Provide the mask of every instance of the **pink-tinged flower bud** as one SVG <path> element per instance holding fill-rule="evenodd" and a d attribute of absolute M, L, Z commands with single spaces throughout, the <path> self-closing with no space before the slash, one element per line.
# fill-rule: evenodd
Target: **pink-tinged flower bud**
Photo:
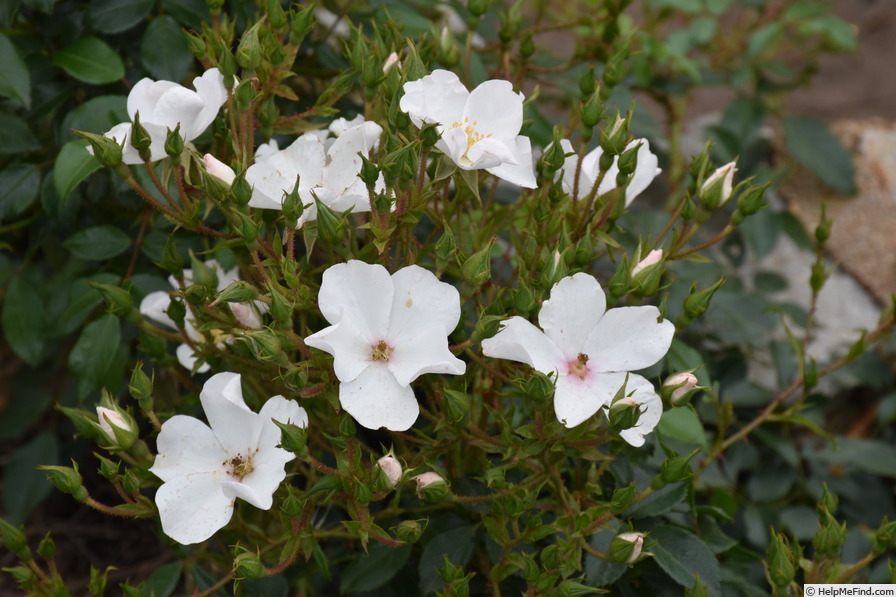
<path fill-rule="evenodd" d="M 429 501 L 436 502 L 443 500 L 448 496 L 448 485 L 444 478 L 435 472 L 427 472 L 415 477 L 418 498 L 425 498 Z"/>
<path fill-rule="evenodd" d="M 113 446 L 127 449 L 137 440 L 137 435 L 131 420 L 119 411 L 101 406 L 96 407 L 98 422 L 101 429 Z"/>
<path fill-rule="evenodd" d="M 650 266 L 657 264 L 662 260 L 664 254 L 662 249 L 651 250 L 650 253 L 634 266 L 630 275 L 633 277 Z"/>
<path fill-rule="evenodd" d="M 623 562 L 627 564 L 632 564 L 637 561 L 642 552 L 644 540 L 644 534 L 636 532 L 627 532 L 620 534 L 613 538 L 610 547 L 608 555 L 612 561 Z"/>
<path fill-rule="evenodd" d="M 698 379 L 692 372 L 680 372 L 671 376 L 664 381 L 661 391 L 664 397 L 674 406 L 682 406 L 688 402 L 692 394 L 698 387 Z"/>
<path fill-rule="evenodd" d="M 204 159 L 205 167 L 208 173 L 229 185 L 232 184 L 236 176 L 234 170 L 210 154 L 205 154 Z"/>
<path fill-rule="evenodd" d="M 701 187 L 699 195 L 704 204 L 711 209 L 717 208 L 723 205 L 731 198 L 733 190 L 733 181 L 734 175 L 737 169 L 735 162 L 731 162 L 718 168 L 706 179 Z"/>
<path fill-rule="evenodd" d="M 390 487 L 395 487 L 401 479 L 403 472 L 402 467 L 398 460 L 390 453 L 378 459 L 377 464 L 389 482 Z M 419 477 L 417 483 L 419 488 L 420 484 Z M 426 473 L 430 475 L 435 473 Z"/>
<path fill-rule="evenodd" d="M 397 66 L 400 71 L 401 66 L 397 52 L 392 52 L 387 58 L 382 68 L 383 74 L 387 74 L 393 66 Z"/>
<path fill-rule="evenodd" d="M 251 305 L 243 303 L 230 303 L 231 310 L 235 318 L 242 324 L 248 328 L 253 329 L 261 329 L 263 326 L 262 321 L 256 309 Z"/>
<path fill-rule="evenodd" d="M 445 479 L 440 475 L 434 472 L 427 472 L 415 477 L 417 489 L 420 490 L 429 485 L 436 483 L 445 483 Z"/>

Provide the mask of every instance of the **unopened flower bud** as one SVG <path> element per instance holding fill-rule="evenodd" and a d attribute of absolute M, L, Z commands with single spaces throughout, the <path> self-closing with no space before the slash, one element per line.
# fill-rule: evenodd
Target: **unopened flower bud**
<path fill-rule="evenodd" d="M 383 74 L 387 74 L 394 66 L 400 71 L 401 67 L 398 54 L 396 52 L 392 52 L 387 58 L 383 65 L 382 70 Z"/>
<path fill-rule="evenodd" d="M 631 270 L 628 263 L 627 256 L 623 256 L 623 260 L 618 266 L 609 283 L 608 288 L 610 292 L 614 297 L 618 298 L 629 292 L 631 285 Z"/>
<path fill-rule="evenodd" d="M 460 59 L 460 51 L 456 39 L 450 29 L 447 26 L 443 28 L 439 37 L 439 61 L 447 67 L 451 67 L 457 64 Z"/>
<path fill-rule="evenodd" d="M 434 472 L 427 472 L 415 477 L 417 492 L 418 497 L 422 498 L 425 497 L 431 501 L 441 501 L 448 495 L 448 485 L 444 478 L 440 475 Z"/>
<path fill-rule="evenodd" d="M 245 552 L 240 554 L 234 559 L 233 568 L 233 578 L 237 580 L 249 580 L 263 577 L 265 574 L 265 569 L 257 553 Z"/>
<path fill-rule="evenodd" d="M 705 181 L 700 189 L 699 196 L 704 205 L 711 210 L 722 206 L 730 200 L 733 190 L 733 181 L 734 175 L 737 169 L 734 161 L 717 168 Z"/>
<path fill-rule="evenodd" d="M 394 456 L 391 452 L 376 461 L 382 475 L 388 482 L 389 488 L 394 487 L 398 484 L 402 477 L 403 471 L 401 464 Z"/>
<path fill-rule="evenodd" d="M 173 160 L 178 160 L 184 149 L 184 139 L 181 134 L 180 129 L 180 123 L 178 122 L 175 128 L 168 130 L 164 147 L 166 154 Z"/>
<path fill-rule="evenodd" d="M 490 0 L 469 0 L 467 5 L 470 12 L 473 16 L 477 17 L 481 17 L 487 10 L 490 4 Z"/>
<path fill-rule="evenodd" d="M 240 303 L 232 302 L 230 306 L 231 311 L 239 323 L 248 328 L 253 329 L 260 329 L 263 325 L 261 318 L 257 311 L 252 305 L 245 303 Z"/>
<path fill-rule="evenodd" d="M 470 396 L 464 392 L 451 390 L 446 390 L 444 396 L 445 412 L 449 420 L 453 423 L 457 423 L 464 419 L 469 411 L 470 405 Z"/>
<path fill-rule="evenodd" d="M 753 215 L 768 205 L 764 198 L 764 192 L 772 182 L 769 182 L 759 187 L 748 187 L 746 191 L 742 192 L 739 196 L 737 200 L 738 211 L 745 216 Z"/>
<path fill-rule="evenodd" d="M 600 146 L 604 151 L 601 157 L 607 156 L 611 159 L 615 156 L 623 152 L 628 140 L 629 133 L 628 119 L 619 117 L 618 112 L 613 123 L 613 124 L 601 130 L 599 140 Z M 609 170 L 610 165 L 605 169 L 601 163 L 601 171 Z"/>
<path fill-rule="evenodd" d="M 634 483 L 629 485 L 615 490 L 611 498 L 610 505 L 614 513 L 619 513 L 629 508 L 634 501 L 636 489 Z"/>
<path fill-rule="evenodd" d="M 289 42 L 292 45 L 299 45 L 314 26 L 315 19 L 314 14 L 315 4 L 309 4 L 309 5 L 295 13 L 291 11 L 290 33 Z"/>
<path fill-rule="evenodd" d="M 641 414 L 640 405 L 633 397 L 625 397 L 616 401 L 610 406 L 609 413 L 609 421 L 611 426 L 618 430 L 630 429 L 636 425 Z"/>
<path fill-rule="evenodd" d="M 72 495 L 77 500 L 82 502 L 87 499 L 88 495 L 86 490 L 83 486 L 83 480 L 77 468 L 77 464 L 72 460 L 73 467 L 59 466 L 46 466 L 44 465 L 37 467 L 46 473 L 49 481 L 58 489 L 64 493 Z"/>
<path fill-rule="evenodd" d="M 707 310 L 713 295 L 721 286 L 726 279 L 722 278 L 712 286 L 706 289 L 698 291 L 695 284 L 692 286 L 689 293 L 684 302 L 684 309 L 685 315 L 691 319 L 695 319 L 703 315 Z"/>
<path fill-rule="evenodd" d="M 680 372 L 671 376 L 664 381 L 661 389 L 661 393 L 664 399 L 668 401 L 671 405 L 676 407 L 683 406 L 688 403 L 693 394 L 698 387 L 698 378 L 691 372 Z"/>
<path fill-rule="evenodd" d="M 614 562 L 619 562 L 629 564 L 636 562 L 641 555 L 644 542 L 644 534 L 636 532 L 625 532 L 614 537 L 611 541 L 607 554 L 607 560 Z"/>
<path fill-rule="evenodd" d="M 27 545 L 27 541 L 22 526 L 16 527 L 12 525 L 0 518 L 0 538 L 7 549 L 14 553 L 21 559 L 30 559 L 30 550 Z"/>
<path fill-rule="evenodd" d="M 658 288 L 663 269 L 661 265 L 664 253 L 662 249 L 656 249 L 651 251 L 632 268 L 631 275 L 631 282 L 636 292 L 643 295 L 653 294 Z"/>
<path fill-rule="evenodd" d="M 603 103 L 598 92 L 593 92 L 582 108 L 581 117 L 583 125 L 590 128 L 596 126 L 602 117 L 603 115 Z"/>
<path fill-rule="evenodd" d="M 425 527 L 415 520 L 405 520 L 392 529 L 397 537 L 402 541 L 406 543 L 413 543 L 417 541 L 422 534 Z"/>
<path fill-rule="evenodd" d="M 846 535 L 846 523 L 840 524 L 829 511 L 824 510 L 819 519 L 819 527 L 813 539 L 813 545 L 815 549 L 816 558 L 837 558 Z"/>
<path fill-rule="evenodd" d="M 667 483 L 672 483 L 683 480 L 691 476 L 692 472 L 690 464 L 691 459 L 700 451 L 699 447 L 692 452 L 688 454 L 673 457 L 665 461 L 662 466 L 660 475 L 663 481 Z"/>
<path fill-rule="evenodd" d="M 238 63 L 243 69 L 252 70 L 258 68 L 261 62 L 262 56 L 262 50 L 258 34 L 262 21 L 260 21 L 243 33 L 236 54 L 236 59 Z"/>
<path fill-rule="evenodd" d="M 203 158 L 205 167 L 207 172 L 214 177 L 229 186 L 232 184 L 236 176 L 234 170 L 224 163 L 219 160 L 209 153 L 206 153 Z"/>
<path fill-rule="evenodd" d="M 304 426 L 300 427 L 291 423 L 282 423 L 276 420 L 272 421 L 281 429 L 281 440 L 278 446 L 292 453 L 303 459 L 307 454 L 307 431 Z"/>
<path fill-rule="evenodd" d="M 483 284 L 490 278 L 491 252 L 494 241 L 492 239 L 487 246 L 473 254 L 462 264 L 461 269 L 462 274 L 465 281 L 475 288 L 479 287 Z"/>
<path fill-rule="evenodd" d="M 85 149 L 93 155 L 102 166 L 114 168 L 121 164 L 122 160 L 122 147 L 115 139 L 96 134 L 77 131 L 78 134 L 89 142 L 90 146 Z"/>
<path fill-rule="evenodd" d="M 132 147 L 136 149 L 141 159 L 145 161 L 150 161 L 151 157 L 151 137 L 147 130 L 140 124 L 140 116 L 138 110 L 134 116 L 131 128 L 131 133 L 129 137 L 129 141 Z"/>
<path fill-rule="evenodd" d="M 109 284 L 101 284 L 90 280 L 89 283 L 95 290 L 99 291 L 107 305 L 108 312 L 120 316 L 127 316 L 131 312 L 133 304 L 133 299 L 129 292 L 123 288 Z"/>
<path fill-rule="evenodd" d="M 97 406 L 96 410 L 99 426 L 113 446 L 118 448 L 125 449 L 130 448 L 137 439 L 137 435 L 133 420 L 122 412 L 101 406 Z"/>
<path fill-rule="evenodd" d="M 777 533 L 773 536 L 766 555 L 766 559 L 768 575 L 773 585 L 780 588 L 787 587 L 794 579 L 796 570 L 794 554 L 786 538 L 783 534 Z"/>
<path fill-rule="evenodd" d="M 873 542 L 873 548 L 875 553 L 880 554 L 887 550 L 896 548 L 896 521 L 890 522 L 886 516 L 875 534 Z"/>

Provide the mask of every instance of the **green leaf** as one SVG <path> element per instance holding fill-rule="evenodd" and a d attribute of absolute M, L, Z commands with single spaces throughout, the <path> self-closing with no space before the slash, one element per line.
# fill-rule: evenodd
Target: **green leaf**
<path fill-rule="evenodd" d="M 105 95 L 91 98 L 67 114 L 63 122 L 62 127 L 67 133 L 69 139 L 79 139 L 71 129 L 101 134 L 118 124 L 129 120 L 126 105 L 127 97 L 123 95 Z"/>
<path fill-rule="evenodd" d="M 687 589 L 695 584 L 695 576 L 699 576 L 701 582 L 705 584 L 710 595 L 720 596 L 721 588 L 719 564 L 714 555 L 704 542 L 690 532 L 681 528 L 668 525 L 659 525 L 650 532 L 649 538 L 657 542 L 650 550 L 655 554 L 655 561 L 674 581 Z"/>
<path fill-rule="evenodd" d="M 290 594 L 290 586 L 285 576 L 281 575 L 270 576 L 256 579 L 247 580 L 242 583 L 242 594 L 257 597 L 288 597 Z"/>
<path fill-rule="evenodd" d="M 4 469 L 3 480 L 5 488 L 16 488 L 12 491 L 8 490 L 3 492 L 3 506 L 5 513 L 4 518 L 13 525 L 24 523 L 40 502 L 52 492 L 53 487 L 44 473 L 36 468 L 39 465 L 57 465 L 59 461 L 59 448 L 57 440 L 51 433 L 44 431 L 35 436 L 32 440 L 12 452 Z"/>
<path fill-rule="evenodd" d="M 27 431 L 31 425 L 45 412 L 52 402 L 50 394 L 36 384 L 29 384 L 17 378 L 11 383 L 10 400 L 0 416 L 0 441 L 15 439 Z"/>
<path fill-rule="evenodd" d="M 747 58 L 754 59 L 775 44 L 782 32 L 781 22 L 774 21 L 754 31 L 749 38 L 747 49 Z"/>
<path fill-rule="evenodd" d="M 683 481 L 670 484 L 659 490 L 655 491 L 639 502 L 630 508 L 624 513 L 626 517 L 635 518 L 650 518 L 666 513 L 677 505 L 683 502 L 687 494 L 687 484 Z"/>
<path fill-rule="evenodd" d="M 122 32 L 132 28 L 143 20 L 154 4 L 153 0 L 92 0 L 87 14 L 93 29 L 102 33 L 112 34 Z"/>
<path fill-rule="evenodd" d="M 83 329 L 69 357 L 69 366 L 78 379 L 79 395 L 83 396 L 102 386 L 107 377 L 113 373 L 118 360 L 119 347 L 121 339 L 120 322 L 118 316 L 108 313 L 89 324 Z"/>
<path fill-rule="evenodd" d="M 89 175 L 101 167 L 98 161 L 86 150 L 87 144 L 82 140 L 73 140 L 65 144 L 58 155 L 54 166 L 53 177 L 55 190 L 60 201 L 64 203 L 76 186 Z"/>
<path fill-rule="evenodd" d="M 122 78 L 125 71 L 123 62 L 118 53 L 102 40 L 92 36 L 88 36 L 80 39 L 71 45 L 57 52 L 53 59 L 53 63 L 62 68 L 71 76 L 83 82 L 96 85 L 114 82 Z"/>
<path fill-rule="evenodd" d="M 90 285 L 89 281 L 104 284 L 118 284 L 120 277 L 107 273 L 99 273 L 91 276 L 77 279 L 69 285 L 68 297 L 64 309 L 58 318 L 55 328 L 62 335 L 69 334 L 79 327 L 94 309 L 103 302 L 102 296 L 95 288 Z"/>
<path fill-rule="evenodd" d="M 609 562 L 586 552 L 584 564 L 585 577 L 589 585 L 596 587 L 603 587 L 612 585 L 623 575 L 628 568 L 626 564 L 618 562 Z M 589 540 L 591 547 L 602 552 L 606 552 L 617 532 L 616 528 L 601 527 Z"/>
<path fill-rule="evenodd" d="M 180 579 L 183 569 L 183 562 L 173 562 L 159 567 L 152 574 L 144 583 L 142 592 L 144 597 L 168 597 L 174 593 Z"/>
<path fill-rule="evenodd" d="M 163 11 L 176 19 L 178 23 L 191 29 L 197 30 L 201 29 L 202 23 L 210 20 L 210 13 L 207 3 L 203 0 L 162 0 Z"/>
<path fill-rule="evenodd" d="M 436 571 L 444 565 L 444 556 L 448 558 L 455 566 L 465 567 L 473 553 L 474 543 L 473 538 L 474 526 L 467 525 L 446 531 L 433 537 L 425 547 L 419 561 L 420 593 L 422 595 L 442 589 L 445 583 Z"/>
<path fill-rule="evenodd" d="M 0 154 L 20 154 L 33 151 L 41 147 L 40 143 L 31 131 L 28 124 L 21 118 L 15 115 L 4 112 L 0 112 Z"/>
<path fill-rule="evenodd" d="M 30 109 L 31 97 L 31 90 L 30 75 L 27 67 L 17 52 L 12 42 L 4 35 L 0 34 L 0 63 L 3 67 L 0 71 L 0 95 L 12 98 L 22 104 L 26 109 Z"/>
<path fill-rule="evenodd" d="M 76 257 L 86 260 L 105 260 L 113 257 L 127 250 L 132 244 L 129 236 L 119 229 L 112 226 L 96 226 L 78 232 L 71 236 L 62 245 L 69 249 Z"/>
<path fill-rule="evenodd" d="M 855 180 L 855 168 L 850 153 L 822 121 L 808 117 L 787 117 L 783 122 L 785 142 L 790 153 L 822 182 L 837 192 L 853 195 L 857 190 Z"/>
<path fill-rule="evenodd" d="M 837 437 L 837 444 L 838 448 L 832 447 L 816 452 L 809 452 L 810 458 L 832 465 L 838 465 L 848 470 L 859 470 L 883 477 L 896 478 L 896 447 L 890 442 L 880 440 Z"/>
<path fill-rule="evenodd" d="M 708 441 L 702 423 L 693 408 L 688 406 L 680 408 L 674 408 L 664 413 L 657 427 L 657 431 L 666 436 L 688 443 L 702 446 L 708 448 Z"/>
<path fill-rule="evenodd" d="M 10 281 L 3 304 L 2 316 L 3 332 L 9 345 L 18 356 L 31 366 L 36 366 L 43 355 L 47 339 L 46 334 L 46 323 L 44 319 L 44 299 L 31 281 L 22 276 L 16 276 Z"/>
<path fill-rule="evenodd" d="M 3 192 L 0 196 L 0 221 L 18 215 L 30 206 L 38 196 L 41 179 L 40 170 L 36 165 L 27 163 L 13 163 L 0 172 L 0 188 Z"/>
<path fill-rule="evenodd" d="M 152 20 L 146 29 L 142 42 L 141 55 L 144 65 L 155 78 L 173 81 L 180 81 L 187 73 L 194 59 L 190 51 L 180 25 L 170 16 L 161 16 Z"/>
<path fill-rule="evenodd" d="M 712 384 L 706 369 L 703 367 L 704 359 L 696 350 L 679 339 L 674 338 L 667 355 L 671 369 L 677 371 L 681 371 L 695 369 L 694 374 L 698 379 L 699 385 L 706 386 L 711 386 Z"/>
<path fill-rule="evenodd" d="M 410 556 L 412 549 L 410 545 L 393 548 L 387 547 L 381 544 L 375 544 L 370 547 L 368 554 L 360 557 L 346 567 L 340 576 L 340 593 L 371 591 L 379 588 L 392 579 L 405 564 Z"/>

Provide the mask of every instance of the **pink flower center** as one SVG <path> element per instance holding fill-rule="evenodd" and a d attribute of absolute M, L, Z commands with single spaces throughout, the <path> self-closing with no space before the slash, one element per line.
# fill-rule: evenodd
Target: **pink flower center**
<path fill-rule="evenodd" d="M 393 351 L 393 348 L 387 344 L 384 340 L 380 340 L 377 344 L 373 345 L 370 357 L 370 360 L 388 362 Z"/>
<path fill-rule="evenodd" d="M 590 371 L 589 367 L 587 365 L 589 358 L 585 353 L 579 353 L 576 359 L 568 362 L 568 374 L 578 377 L 579 379 L 584 380 Z"/>

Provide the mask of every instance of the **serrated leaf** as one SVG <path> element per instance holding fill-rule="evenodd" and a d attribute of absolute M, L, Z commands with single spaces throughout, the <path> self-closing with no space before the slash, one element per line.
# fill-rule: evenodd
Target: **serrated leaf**
<path fill-rule="evenodd" d="M 53 63 L 62 68 L 71 76 L 80 81 L 91 84 L 102 84 L 114 82 L 122 78 L 125 71 L 123 62 L 118 53 L 107 44 L 98 38 L 91 36 L 86 36 L 56 53 L 53 57 Z"/>
<path fill-rule="evenodd" d="M 839 193 L 853 194 L 857 191 L 855 179 L 855 169 L 850 153 L 822 121 L 808 117 L 787 117 L 783 122 L 785 142 L 791 154 L 814 175 L 826 185 Z"/>
<path fill-rule="evenodd" d="M 4 112 L 0 112 L 0 154 L 18 154 L 30 152 L 40 148 L 40 144 L 38 140 L 31 131 L 29 125 L 21 118 L 15 115 Z"/>
<path fill-rule="evenodd" d="M 73 140 L 65 144 L 58 155 L 54 166 L 53 175 L 54 188 L 59 199 L 63 204 L 77 185 L 89 175 L 101 167 L 99 163 L 86 149 L 86 143 L 82 140 Z"/>
<path fill-rule="evenodd" d="M 145 31 L 141 48 L 141 57 L 145 66 L 155 78 L 179 82 L 187 73 L 194 59 L 190 51 L 180 25 L 170 16 L 161 16 L 152 20 Z"/>
<path fill-rule="evenodd" d="M 656 562 L 672 579 L 683 587 L 689 588 L 695 584 L 695 577 L 699 576 L 701 582 L 706 585 L 709 595 L 717 596 L 721 595 L 721 588 L 719 564 L 712 552 L 703 541 L 688 531 L 681 528 L 668 525 L 660 525 L 651 530 L 649 537 L 657 543 L 651 547 Z"/>
<path fill-rule="evenodd" d="M 4 35 L 0 34 L 0 63 L 3 67 L 0 71 L 0 95 L 16 99 L 25 109 L 30 109 L 31 99 L 31 88 L 30 75 L 27 67 L 17 52 L 12 42 Z"/>
<path fill-rule="evenodd" d="M 0 221 L 17 215 L 29 207 L 37 197 L 39 192 L 41 179 L 40 170 L 35 164 L 23 163 L 13 163 L 0 172 L 0 189 L 4 190 L 0 198 Z"/>
<path fill-rule="evenodd" d="M 405 564 L 410 556 L 412 549 L 410 545 L 393 548 L 387 547 L 381 544 L 375 544 L 370 547 L 367 554 L 358 558 L 344 569 L 340 576 L 340 593 L 371 591 L 379 588 L 392 579 Z"/>
<path fill-rule="evenodd" d="M 43 431 L 13 452 L 4 468 L 3 480 L 5 487 L 14 487 L 15 491 L 4 491 L 3 496 L 4 516 L 9 523 L 16 525 L 24 523 L 40 502 L 52 492 L 53 487 L 44 473 L 36 468 L 39 465 L 56 465 L 59 461 L 59 450 L 58 441 L 51 433 Z"/>
<path fill-rule="evenodd" d="M 46 330 L 47 326 L 44 317 L 44 300 L 36 287 L 27 279 L 22 276 L 16 276 L 10 282 L 3 302 L 2 319 L 4 336 L 15 353 L 32 367 L 37 365 L 44 351 L 47 338 Z"/>
<path fill-rule="evenodd" d="M 129 236 L 124 232 L 112 226 L 96 226 L 79 231 L 64 241 L 63 245 L 71 251 L 76 257 L 86 260 L 105 260 L 113 257 L 127 250 L 132 244 Z"/>

